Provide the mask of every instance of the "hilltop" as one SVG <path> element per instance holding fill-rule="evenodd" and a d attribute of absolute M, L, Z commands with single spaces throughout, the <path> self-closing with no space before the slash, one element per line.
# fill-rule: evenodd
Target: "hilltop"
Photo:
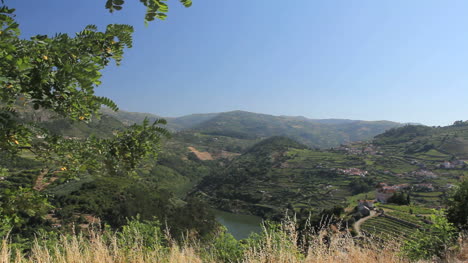
<path fill-rule="evenodd" d="M 381 133 L 388 129 L 400 126 L 402 124 L 385 121 L 379 121 L 373 122 L 369 121 L 349 120 L 315 120 L 302 117 L 297 117 L 277 116 L 240 111 L 229 112 L 221 113 L 210 119 L 194 127 L 193 130 L 210 135 L 226 136 L 244 139 L 265 138 L 273 136 L 287 136 L 309 146 L 324 148 L 335 146 L 342 143 L 369 139 L 376 135 Z"/>
<path fill-rule="evenodd" d="M 175 132 L 186 131 L 211 136 L 221 136 L 244 140 L 257 140 L 267 138 L 273 136 L 284 136 L 292 138 L 302 143 L 312 147 L 326 148 L 336 146 L 342 143 L 371 139 L 372 137 L 389 129 L 402 126 L 404 124 L 387 121 L 369 121 L 338 119 L 309 119 L 304 117 L 284 116 L 277 116 L 241 111 L 232 111 L 230 112 L 199 114 L 195 114 L 179 117 L 164 117 L 168 122 L 167 128 Z M 146 117 L 152 121 L 161 117 L 153 114 L 128 112 L 123 111 L 113 112 L 107 109 L 102 109 L 102 112 L 119 120 L 125 124 L 139 123 Z"/>
<path fill-rule="evenodd" d="M 424 153 L 432 149 L 447 155 L 462 159 L 468 159 L 468 132 L 467 134 L 468 124 L 465 122 L 457 122 L 453 125 L 442 127 L 430 127 L 418 125 L 412 125 L 403 127 L 396 129 L 391 129 L 382 134 L 376 136 L 374 142 L 379 145 L 388 146 L 392 145 L 396 150 L 410 154 Z"/>

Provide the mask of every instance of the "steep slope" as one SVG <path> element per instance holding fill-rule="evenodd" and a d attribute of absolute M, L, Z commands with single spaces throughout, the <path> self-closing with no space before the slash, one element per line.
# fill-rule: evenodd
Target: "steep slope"
<path fill-rule="evenodd" d="M 438 128 L 419 126 L 409 126 L 393 129 L 375 138 L 373 142 L 364 142 L 354 143 L 327 150 L 312 149 L 284 137 L 269 138 L 257 144 L 240 156 L 234 159 L 226 168 L 211 176 L 207 177 L 199 184 L 195 193 L 204 198 L 217 208 L 235 212 L 250 213 L 269 218 L 279 216 L 287 210 L 302 214 L 311 212 L 317 214 L 323 209 L 328 209 L 338 206 L 347 206 L 359 198 L 373 198 L 375 187 L 380 181 L 392 185 L 406 185 L 406 191 L 411 191 L 411 200 L 415 205 L 434 208 L 443 205 L 447 191 L 462 178 L 468 176 L 468 166 L 462 161 L 468 154 L 468 124 Z"/>
<path fill-rule="evenodd" d="M 426 152 L 430 150 L 442 152 L 444 154 L 448 155 L 448 159 L 456 158 L 461 159 L 468 159 L 468 122 L 442 127 L 430 127 L 418 125 L 411 125 L 389 130 L 382 134 L 375 137 L 374 143 L 384 146 L 392 146 L 389 147 L 408 154 L 414 154 Z"/>
<path fill-rule="evenodd" d="M 250 213 L 267 217 L 277 216 L 288 202 L 295 194 L 288 191 L 280 182 L 290 175 L 284 174 L 274 174 L 276 169 L 281 167 L 281 164 L 289 158 L 286 154 L 289 151 L 295 149 L 307 149 L 307 146 L 303 145 L 285 137 L 271 137 L 251 147 L 247 152 L 236 158 L 223 170 L 216 174 L 204 178 L 199 185 L 197 194 L 202 196 L 209 201 L 216 207 L 226 210 L 236 212 Z"/>
<path fill-rule="evenodd" d="M 204 178 L 198 187 L 197 195 L 201 196 L 218 208 L 229 211 L 254 214 L 267 218 L 280 217 L 286 209 L 302 212 L 312 212 L 317 213 L 326 208 L 345 202 L 345 196 L 352 195 L 346 186 L 349 182 L 335 173 L 325 169 L 315 168 L 320 164 L 302 158 L 317 156 L 339 160 L 346 161 L 357 166 L 359 161 L 348 159 L 342 154 L 329 154 L 316 150 L 311 150 L 306 146 L 285 137 L 272 137 L 255 145 L 245 153 L 232 161 L 224 170 L 217 174 Z M 331 184 L 335 185 L 332 189 L 327 186 Z M 344 186 L 340 188 L 335 186 Z"/>

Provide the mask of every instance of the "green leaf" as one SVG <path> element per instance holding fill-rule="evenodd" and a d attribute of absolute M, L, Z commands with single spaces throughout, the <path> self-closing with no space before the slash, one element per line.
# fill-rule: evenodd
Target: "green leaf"
<path fill-rule="evenodd" d="M 190 0 L 180 0 L 181 3 L 186 7 L 187 7 L 187 8 L 192 6 L 192 1 Z"/>
<path fill-rule="evenodd" d="M 108 9 L 112 9 L 113 5 L 113 4 L 112 0 L 107 0 L 106 5 L 105 3 L 105 8 Z M 112 10 L 111 11 L 112 13 Z"/>

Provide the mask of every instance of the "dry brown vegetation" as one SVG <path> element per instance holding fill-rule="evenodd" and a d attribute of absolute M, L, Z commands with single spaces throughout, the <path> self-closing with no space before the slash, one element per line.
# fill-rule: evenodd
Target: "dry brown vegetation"
<path fill-rule="evenodd" d="M 36 262 L 41 263 L 52 262 L 63 263 L 68 262 L 72 263 L 137 262 L 175 262 L 179 263 L 200 262 L 219 262 L 214 255 L 209 255 L 199 247 L 192 245 L 179 246 L 173 245 L 169 248 L 147 250 L 137 244 L 131 249 L 119 247 L 116 241 L 109 243 L 98 237 L 92 241 L 79 237 L 69 239 L 64 238 L 52 248 L 36 243 L 31 253 L 26 255 L 10 249 L 6 241 L 2 243 L 0 258 L 0 263 L 19 262 Z M 260 262 L 264 263 L 275 262 L 308 262 L 312 263 L 319 262 L 360 262 L 364 263 L 385 262 L 408 262 L 398 256 L 394 249 L 378 249 L 358 247 L 349 240 L 336 240 L 331 247 L 318 244 L 310 247 L 306 256 L 302 255 L 288 247 L 284 248 L 274 244 L 275 242 L 267 243 L 265 247 L 248 249 L 242 262 Z"/>
<path fill-rule="evenodd" d="M 46 263 L 50 262 L 65 263 L 133 263 L 161 262 L 170 263 L 227 262 L 270 263 L 282 262 L 295 263 L 399 263 L 410 262 L 402 256 L 398 242 L 390 242 L 383 243 L 377 242 L 370 238 L 354 238 L 348 233 L 334 231 L 330 228 L 324 230 L 318 235 L 301 236 L 302 240 L 307 239 L 307 246 L 298 246 L 299 236 L 293 224 L 285 224 L 275 229 L 265 227 L 263 233 L 244 242 L 241 255 L 233 259 L 228 243 L 215 245 L 222 232 L 213 238 L 207 245 L 195 240 L 187 241 L 182 244 L 176 242 L 160 232 L 155 232 L 156 240 L 149 247 L 144 237 L 136 228 L 124 235 L 90 231 L 86 237 L 82 235 L 61 236 L 57 240 L 37 239 L 29 252 L 21 252 L 10 245 L 5 238 L 0 245 L 0 263 Z M 431 261 L 429 262 L 467 262 L 468 244 L 465 239 L 459 239 L 461 249 L 450 253 L 445 260 Z"/>
<path fill-rule="evenodd" d="M 195 154 L 198 159 L 203 161 L 206 160 L 213 160 L 213 156 L 208 152 L 201 152 L 199 151 L 194 147 L 191 146 L 187 148 L 191 151 L 191 152 Z"/>
<path fill-rule="evenodd" d="M 125 245 L 116 234 L 111 238 L 106 238 L 102 235 L 94 233 L 90 239 L 80 236 L 62 237 L 57 241 L 51 244 L 43 241 L 36 241 L 30 253 L 21 253 L 11 247 L 5 239 L 1 245 L 0 251 L 0 263 L 14 262 L 43 263 L 49 262 L 70 263 L 139 262 L 169 262 L 185 263 L 196 262 L 221 262 L 217 256 L 219 252 L 196 242 L 188 242 L 181 246 L 173 242 L 168 246 L 153 247 L 150 249 L 144 246 L 142 242 L 134 242 L 132 246 Z M 246 248 L 240 262 L 256 262 L 260 263 L 287 262 L 308 262 L 312 263 L 319 262 L 360 262 L 364 263 L 385 262 L 408 262 L 398 254 L 398 247 L 391 244 L 383 248 L 379 248 L 371 243 L 367 245 L 357 245 L 354 239 L 349 236 L 336 236 L 330 239 L 329 243 L 325 243 L 321 238 L 314 238 L 304 254 L 300 252 L 304 250 L 291 241 L 296 238 L 293 232 L 290 236 L 267 232 L 259 244 Z"/>

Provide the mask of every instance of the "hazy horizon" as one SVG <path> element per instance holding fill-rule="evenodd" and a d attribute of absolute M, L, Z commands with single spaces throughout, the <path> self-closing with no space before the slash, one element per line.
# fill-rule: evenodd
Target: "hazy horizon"
<path fill-rule="evenodd" d="M 359 119 L 360 118 L 355 119 L 335 117 L 325 118 L 315 118 L 310 116 L 298 115 L 271 114 L 269 113 L 256 112 L 238 109 L 224 111 L 222 112 L 195 112 L 186 114 L 178 115 L 162 115 L 157 113 L 151 112 L 147 112 L 133 111 L 125 109 L 119 109 L 119 110 L 127 112 L 137 113 L 150 114 L 159 116 L 165 118 L 178 118 L 193 115 L 216 114 L 239 111 L 243 112 L 247 112 L 255 114 L 268 115 L 279 117 L 301 117 L 306 118 L 312 120 L 341 120 L 364 121 L 387 121 L 405 124 L 419 124 L 429 126 L 435 126 L 422 123 L 410 122 L 404 122 L 396 120 L 376 119 L 375 120 Z M 448 124 L 449 125 L 453 124 L 454 121 Z M 445 126 L 444 124 L 439 126 Z M 437 126 L 439 125 L 434 125 Z"/>
<path fill-rule="evenodd" d="M 244 0 L 232 2 L 210 0 L 194 1 L 192 8 L 184 8 L 176 1 L 171 1 L 168 21 L 151 23 L 145 28 L 143 21 L 144 7 L 136 2 L 126 3 L 124 11 L 111 14 L 103 12 L 104 5 L 101 1 L 87 0 L 75 2 L 57 0 L 41 1 L 5 1 L 11 8 L 18 8 L 17 15 L 24 37 L 39 33 L 53 35 L 58 32 L 74 34 L 89 24 L 96 24 L 102 30 L 107 23 L 122 23 L 135 25 L 134 48 L 127 50 L 121 67 L 112 66 L 103 71 L 103 85 L 97 89 L 97 94 L 111 98 L 123 109 L 134 112 L 149 112 L 164 116 L 180 116 L 201 112 L 224 112 L 238 109 L 274 115 L 303 116 L 316 119 L 330 119 L 387 120 L 406 123 L 421 123 L 427 125 L 448 125 L 457 120 L 465 120 L 468 112 L 467 76 L 468 62 L 468 18 L 464 11 L 468 9 L 468 2 L 459 0 L 450 2 L 430 1 L 403 1 L 379 2 L 367 0 L 357 2 L 343 1 L 296 1 L 281 5 L 269 2 Z"/>

